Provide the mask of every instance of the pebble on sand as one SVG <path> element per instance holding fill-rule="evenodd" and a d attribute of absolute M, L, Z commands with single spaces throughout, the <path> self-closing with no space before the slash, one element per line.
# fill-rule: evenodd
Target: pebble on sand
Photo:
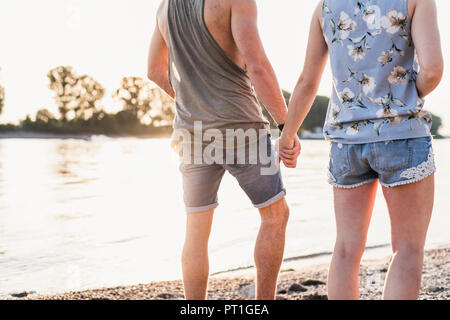
<path fill-rule="evenodd" d="M 14 299 L 52 300 L 154 300 L 158 299 L 173 300 L 183 299 L 183 286 L 181 281 L 164 282 L 150 283 L 145 285 L 123 286 L 111 288 L 90 290 L 82 292 L 71 292 L 50 296 L 30 295 L 30 292 L 20 292 L 10 296 Z M 277 300 L 327 300 L 326 286 L 328 266 L 323 265 L 295 271 L 287 270 L 280 275 Z M 423 279 L 423 289 L 419 299 L 426 300 L 450 300 L 450 249 L 426 251 L 424 264 Z M 254 274 L 229 277 L 220 276 L 212 277 L 210 281 L 208 298 L 212 300 L 231 300 L 254 299 L 255 295 Z M 385 259 L 377 262 L 363 263 L 361 269 L 361 299 L 368 300 L 377 300 L 381 298 L 389 260 Z"/>

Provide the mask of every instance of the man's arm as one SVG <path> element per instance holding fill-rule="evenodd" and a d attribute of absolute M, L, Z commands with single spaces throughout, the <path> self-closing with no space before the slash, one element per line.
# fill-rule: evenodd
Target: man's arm
<path fill-rule="evenodd" d="M 170 96 L 175 99 L 175 93 L 170 83 L 169 78 L 169 50 L 167 45 L 164 39 L 161 31 L 159 18 L 157 20 L 156 25 L 152 40 L 150 46 L 148 60 L 148 78 L 152 81 L 162 89 Z M 160 7 L 158 11 L 158 17 L 160 17 L 162 12 L 165 8 L 165 2 L 163 2 Z"/>
<path fill-rule="evenodd" d="M 247 67 L 249 75 L 258 97 L 278 124 L 284 124 L 287 116 L 287 108 L 276 76 L 272 66 L 267 57 L 260 38 L 257 23 L 257 8 L 255 0 L 233 0 L 232 5 L 231 24 L 233 37 L 240 53 Z"/>
<path fill-rule="evenodd" d="M 420 68 L 416 83 L 419 94 L 422 98 L 426 96 L 436 89 L 442 79 L 444 66 L 441 44 L 437 18 L 437 10 L 435 0 L 417 0 L 412 23 L 412 33 L 413 41 L 415 45 L 419 62 Z"/>
<path fill-rule="evenodd" d="M 289 111 L 286 124 L 280 142 L 280 150 L 292 148 L 293 140 L 311 108 L 317 93 L 324 69 L 326 65 L 328 57 L 328 48 L 324 38 L 321 25 L 321 20 L 322 6 L 318 5 L 312 20 L 306 57 L 303 71 L 293 93 L 289 106 Z M 281 157 L 284 161 L 282 152 Z"/>

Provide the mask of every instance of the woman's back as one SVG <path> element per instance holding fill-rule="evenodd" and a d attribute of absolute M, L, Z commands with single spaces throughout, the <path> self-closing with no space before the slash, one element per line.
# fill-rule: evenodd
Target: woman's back
<path fill-rule="evenodd" d="M 416 86 L 416 80 L 418 69 L 415 57 L 415 47 L 412 39 L 411 26 L 408 11 L 408 0 L 352 0 L 348 1 L 332 0 L 324 0 L 322 11 L 324 37 L 328 46 L 334 81 L 332 97 L 325 127 L 325 134 L 328 139 L 344 143 L 368 143 L 430 136 L 431 120 L 430 114 L 422 111 L 423 103 L 419 96 Z"/>

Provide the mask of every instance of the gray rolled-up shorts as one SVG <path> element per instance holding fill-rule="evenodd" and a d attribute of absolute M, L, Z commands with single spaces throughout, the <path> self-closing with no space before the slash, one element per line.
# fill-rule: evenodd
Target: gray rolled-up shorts
<path fill-rule="evenodd" d="M 261 209 L 269 206 L 277 202 L 286 196 L 286 191 L 283 184 L 280 168 L 279 166 L 274 166 L 276 155 L 270 137 L 266 137 L 264 141 L 267 148 L 267 158 L 270 158 L 270 164 L 258 159 L 257 163 L 250 163 L 246 161 L 242 164 L 232 163 L 216 164 L 218 163 L 208 164 L 204 163 L 200 164 L 195 164 L 181 163 L 180 168 L 183 179 L 184 199 L 187 213 L 200 213 L 212 210 L 218 207 L 218 190 L 224 175 L 226 171 L 236 178 L 240 186 L 248 196 L 255 208 Z"/>

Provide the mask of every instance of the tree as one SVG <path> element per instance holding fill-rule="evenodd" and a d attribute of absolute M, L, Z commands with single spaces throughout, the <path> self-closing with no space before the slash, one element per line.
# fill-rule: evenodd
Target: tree
<path fill-rule="evenodd" d="M 311 131 L 323 126 L 325 119 L 329 101 L 328 97 L 321 96 L 317 96 L 312 107 L 311 111 L 305 120 L 299 132 L 299 134 L 305 131 Z M 260 103 L 263 110 L 264 115 L 270 123 L 272 128 L 276 128 L 277 125 L 265 107 Z M 291 94 L 288 90 L 283 90 L 283 96 L 288 106 L 291 98 Z"/>
<path fill-rule="evenodd" d="M 300 129 L 300 133 L 307 131 L 313 131 L 319 128 L 323 128 L 326 118 L 329 102 L 329 98 L 324 96 L 317 96 L 314 102 L 310 112 L 304 121 Z"/>
<path fill-rule="evenodd" d="M 148 115 L 148 114 L 151 109 L 152 95 L 152 89 L 150 83 L 142 78 L 138 77 L 126 77 L 122 79 L 121 87 L 115 92 L 114 96 L 122 102 L 124 111 L 129 111 L 134 117 L 141 121 Z"/>
<path fill-rule="evenodd" d="M 0 88 L 0 114 L 2 113 L 5 103 L 5 91 L 3 87 L 1 85 Z"/>
<path fill-rule="evenodd" d="M 99 105 L 105 94 L 105 89 L 98 81 L 87 75 L 85 75 L 78 78 L 77 86 L 76 88 L 77 96 L 76 98 L 77 102 L 74 110 L 76 118 L 86 120 L 93 116 L 94 113 L 99 110 Z"/>
<path fill-rule="evenodd" d="M 431 130 L 432 135 L 437 137 L 438 138 L 442 138 L 442 135 L 440 135 L 439 131 L 443 123 L 441 118 L 438 116 L 434 114 L 432 114 L 432 118 L 433 122 Z"/>
<path fill-rule="evenodd" d="M 1 114 L 5 105 L 5 92 L 4 87 L 0 85 L 0 114 Z M 0 70 L 1 72 L 1 68 L 0 66 Z"/>
<path fill-rule="evenodd" d="M 55 101 L 58 107 L 63 122 L 67 122 L 69 112 L 75 108 L 77 97 L 79 95 L 76 89 L 79 79 L 70 66 L 59 66 L 49 71 L 46 77 L 50 80 L 49 88 L 55 92 Z"/>
<path fill-rule="evenodd" d="M 86 120 L 94 114 L 98 109 L 101 101 L 105 94 L 105 89 L 100 83 L 88 75 L 78 76 L 70 66 L 60 66 L 50 71 L 47 76 L 50 82 L 49 88 L 56 93 L 55 98 L 61 117 L 62 121 L 66 122 L 71 119 L 79 119 Z"/>
<path fill-rule="evenodd" d="M 170 126 L 175 118 L 175 105 L 173 99 L 162 90 L 159 88 L 154 88 L 150 90 L 151 96 L 151 122 L 153 126 Z"/>
<path fill-rule="evenodd" d="M 292 95 L 291 92 L 288 91 L 283 89 L 282 92 L 284 98 L 287 106 L 288 105 L 289 105 L 290 100 Z"/>
<path fill-rule="evenodd" d="M 37 111 L 36 116 L 36 122 L 39 123 L 47 124 L 52 121 L 56 120 L 56 118 L 51 112 L 46 109 L 41 109 Z"/>
<path fill-rule="evenodd" d="M 271 128 L 277 128 L 277 124 L 270 114 L 265 106 L 258 100 L 264 116 L 269 122 Z M 287 106 L 289 104 L 291 98 L 291 94 L 290 92 L 286 90 L 282 90 L 282 93 Z"/>

